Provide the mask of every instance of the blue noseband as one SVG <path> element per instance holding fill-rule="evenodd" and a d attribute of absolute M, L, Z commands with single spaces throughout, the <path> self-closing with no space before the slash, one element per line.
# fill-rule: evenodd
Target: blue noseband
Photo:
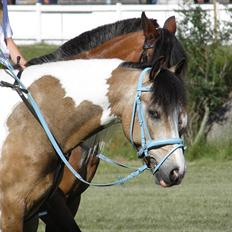
<path fill-rule="evenodd" d="M 137 114 L 140 129 L 141 143 L 141 147 L 138 151 L 137 149 L 138 157 L 142 158 L 150 156 L 149 153 L 150 150 L 157 149 L 164 146 L 171 145 L 178 145 L 173 149 L 156 165 L 155 169 L 152 170 L 153 174 L 157 171 L 164 162 L 170 156 L 179 148 L 184 148 L 183 140 L 180 138 L 174 138 L 157 140 L 153 140 L 149 132 L 145 118 L 144 110 L 143 107 L 141 99 L 142 93 L 147 92 L 151 92 L 154 90 L 150 87 L 147 87 L 143 86 L 143 81 L 145 77 L 145 74 L 151 70 L 150 66 L 149 68 L 145 68 L 140 75 L 137 87 L 137 92 L 134 103 L 133 108 L 131 121 L 130 126 L 130 141 L 132 145 L 136 150 L 137 148 L 134 143 L 133 136 L 133 131 L 135 122 L 136 112 Z"/>

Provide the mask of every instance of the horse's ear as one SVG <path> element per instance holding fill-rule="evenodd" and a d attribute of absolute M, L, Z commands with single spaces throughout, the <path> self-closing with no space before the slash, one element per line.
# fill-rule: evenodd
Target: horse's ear
<path fill-rule="evenodd" d="M 159 72 L 165 61 L 165 57 L 163 56 L 160 57 L 155 61 L 153 67 L 152 65 L 152 70 L 151 68 L 149 79 L 150 77 L 150 81 L 154 80 L 157 75 Z"/>
<path fill-rule="evenodd" d="M 182 71 L 184 66 L 185 66 L 186 61 L 184 57 L 178 64 L 168 69 L 172 72 L 175 73 L 176 76 L 179 76 L 180 75 Z"/>
<path fill-rule="evenodd" d="M 159 24 L 156 23 L 155 25 L 154 20 L 152 20 L 148 19 L 145 13 L 143 12 L 142 11 L 141 20 L 142 26 L 145 38 L 150 39 L 148 38 L 157 37 L 159 34 L 157 30 L 157 27 L 155 27 Z"/>
<path fill-rule="evenodd" d="M 168 30 L 170 32 L 175 34 L 176 30 L 176 21 L 175 16 L 172 16 L 168 18 L 165 22 L 163 28 Z"/>

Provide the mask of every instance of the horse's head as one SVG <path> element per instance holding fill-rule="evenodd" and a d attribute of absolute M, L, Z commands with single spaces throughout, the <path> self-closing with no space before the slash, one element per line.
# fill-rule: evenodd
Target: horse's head
<path fill-rule="evenodd" d="M 186 104 L 184 86 L 182 81 L 178 76 L 182 68 L 184 61 L 169 69 L 163 67 L 164 59 L 163 57 L 156 61 L 152 68 L 147 72 L 143 72 L 139 79 L 135 101 L 132 111 L 132 117 L 130 127 L 128 121 L 122 122 L 125 133 L 130 139 L 137 149 L 140 157 L 143 158 L 148 167 L 152 170 L 157 179 L 159 184 L 163 186 L 172 186 L 180 183 L 184 176 L 185 172 L 185 161 L 183 152 L 184 148 L 182 139 L 180 138 L 187 125 L 187 121 Z M 125 112 L 125 116 L 128 114 L 125 118 L 129 119 L 131 112 L 128 108 Z M 157 165 L 159 166 L 157 171 Z"/>
<path fill-rule="evenodd" d="M 165 63 L 167 67 L 173 66 L 179 63 L 181 60 L 186 59 L 186 55 L 180 43 L 175 36 L 176 28 L 176 21 L 174 16 L 168 18 L 165 22 L 162 28 L 157 27 L 153 20 L 146 17 L 145 13 L 143 11 L 141 18 L 142 26 L 145 39 L 144 44 L 144 49 L 140 59 L 140 62 L 150 65 L 161 56 L 165 56 Z M 181 76 L 185 70 L 186 61 L 180 74 Z"/>

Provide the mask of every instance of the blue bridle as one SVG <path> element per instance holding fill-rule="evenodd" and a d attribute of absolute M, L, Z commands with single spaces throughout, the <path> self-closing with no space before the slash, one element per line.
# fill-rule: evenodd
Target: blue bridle
<path fill-rule="evenodd" d="M 155 149 L 169 145 L 178 145 L 172 149 L 156 166 L 155 168 L 150 168 L 153 174 L 157 172 L 161 166 L 168 158 L 170 156 L 174 153 L 175 150 L 180 149 L 178 148 L 184 149 L 184 144 L 182 139 L 180 138 L 174 138 L 166 139 L 154 140 L 152 139 L 146 122 L 145 117 L 144 111 L 141 99 L 142 93 L 150 92 L 154 91 L 152 87 L 149 87 L 143 86 L 143 82 L 145 77 L 145 74 L 149 72 L 151 69 L 150 67 L 146 68 L 141 72 L 137 86 L 137 91 L 133 107 L 132 116 L 130 126 L 130 141 L 132 145 L 136 150 L 137 148 L 133 139 L 133 132 L 136 114 L 137 112 L 137 116 L 140 129 L 141 142 L 141 146 L 139 150 L 137 151 L 138 155 L 139 158 L 150 157 L 149 152 L 150 150 Z M 158 72 L 156 75 L 160 74 Z"/>
<path fill-rule="evenodd" d="M 151 170 L 153 174 L 157 172 L 161 166 L 175 150 L 179 148 L 183 148 L 183 142 L 180 138 L 172 139 L 158 140 L 156 141 L 152 140 L 147 127 L 141 102 L 141 98 L 142 92 L 149 92 L 152 90 L 148 88 L 142 86 L 145 73 L 150 70 L 148 68 L 143 70 L 140 76 L 137 89 L 137 93 L 133 109 L 131 124 L 130 133 L 130 140 L 134 147 L 135 147 L 133 140 L 133 130 L 136 112 L 138 113 L 138 117 L 141 130 L 141 148 L 138 153 L 141 158 L 143 153 L 146 156 L 148 156 L 151 149 L 156 149 L 163 146 L 177 144 L 177 146 L 172 149 L 156 166 L 155 168 L 151 169 L 145 164 L 133 171 L 127 176 L 113 182 L 104 184 L 99 184 L 91 183 L 87 181 L 71 166 L 54 136 L 51 132 L 42 114 L 38 105 L 30 93 L 15 73 L 13 68 L 8 59 L 5 59 L 0 49 L 0 63 L 7 67 L 7 71 L 9 75 L 15 79 L 15 81 L 22 91 L 22 93 L 25 97 L 30 105 L 33 109 L 39 122 L 53 147 L 59 157 L 66 166 L 75 177 L 82 182 L 90 186 L 103 187 L 118 185 L 123 184 L 142 173 L 143 171 L 147 170 Z M 123 167 L 128 168 L 130 167 L 121 164 L 108 158 L 101 154 L 97 154 L 98 158 L 109 163 Z M 147 140 L 146 134 L 149 139 Z"/>

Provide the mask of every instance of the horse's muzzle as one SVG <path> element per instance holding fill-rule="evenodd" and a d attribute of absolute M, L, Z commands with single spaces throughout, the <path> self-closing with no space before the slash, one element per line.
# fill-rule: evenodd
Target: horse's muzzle
<path fill-rule="evenodd" d="M 144 161 L 150 169 L 152 173 L 156 178 L 156 183 L 163 187 L 171 187 L 171 186 L 180 184 L 185 174 L 185 170 L 183 171 L 179 171 L 181 170 L 177 167 L 175 167 L 169 171 L 164 171 L 163 168 L 156 169 L 156 168 L 159 163 L 153 156 L 146 156 L 148 157 L 144 157 Z M 164 166 L 166 166 L 165 164 Z"/>

